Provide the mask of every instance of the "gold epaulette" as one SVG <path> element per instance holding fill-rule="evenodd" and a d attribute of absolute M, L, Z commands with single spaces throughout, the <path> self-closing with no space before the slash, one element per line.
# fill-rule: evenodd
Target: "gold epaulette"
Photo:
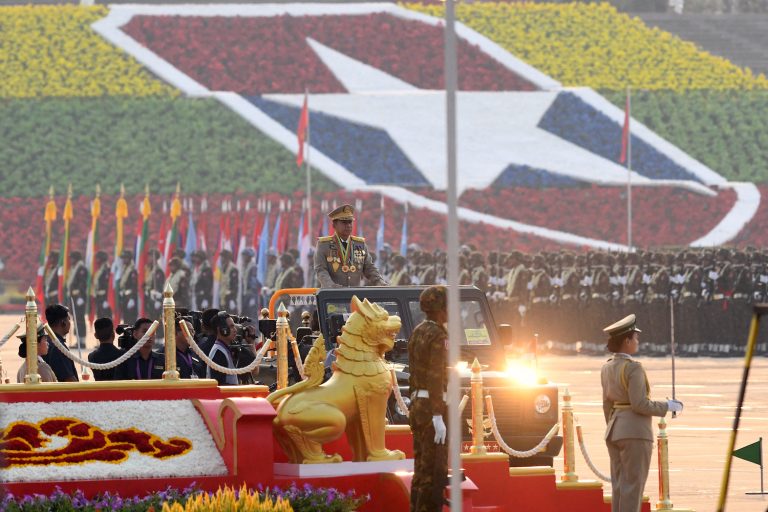
<path fill-rule="evenodd" d="M 333 236 L 320 236 L 322 237 L 318 237 L 318 242 L 327 242 L 332 240 L 333 238 Z"/>
<path fill-rule="evenodd" d="M 350 238 L 354 241 L 361 242 L 365 242 L 365 238 L 363 237 L 351 235 L 352 236 Z"/>

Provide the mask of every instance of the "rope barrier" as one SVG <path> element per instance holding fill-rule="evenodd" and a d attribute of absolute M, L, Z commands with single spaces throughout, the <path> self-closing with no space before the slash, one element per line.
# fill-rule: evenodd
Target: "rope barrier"
<path fill-rule="evenodd" d="M 545 436 L 540 443 L 531 449 L 526 451 L 519 451 L 510 447 L 505 443 L 498 430 L 492 402 L 492 397 L 486 394 L 486 406 L 488 411 L 488 415 L 491 421 L 491 430 L 501 449 L 509 455 L 518 458 L 529 458 L 545 450 L 551 440 L 557 433 L 559 429 L 559 425 L 555 424 Z"/>
<path fill-rule="evenodd" d="M 576 429 L 579 446 L 586 463 L 595 475 L 601 480 L 607 482 L 611 481 L 610 477 L 606 477 L 603 473 L 601 473 L 593 463 L 587 451 L 586 446 L 583 439 L 582 429 L 581 425 L 576 425 Z"/>
<path fill-rule="evenodd" d="M 43 326 L 51 341 L 59 350 L 63 354 L 74 362 L 88 368 L 95 370 L 106 370 L 114 368 L 132 357 L 156 331 L 159 325 L 159 321 L 154 321 L 143 337 L 130 349 L 118 358 L 111 362 L 107 363 L 93 363 L 82 359 L 70 351 L 63 345 L 47 323 Z"/>
<path fill-rule="evenodd" d="M 211 360 L 200 348 L 190 334 L 186 325 L 186 322 L 180 322 L 183 333 L 193 351 L 200 357 L 202 361 L 212 369 L 218 372 L 229 375 L 238 375 L 248 373 L 260 365 L 267 348 L 269 344 L 265 341 L 262 347 L 258 352 L 256 357 L 252 363 L 245 367 L 241 368 L 231 369 L 220 365 Z"/>
<path fill-rule="evenodd" d="M 391 367 L 390 371 L 392 378 L 392 385 L 398 411 L 402 415 L 409 417 L 409 409 L 402 396 L 398 383 L 395 369 Z"/>
<path fill-rule="evenodd" d="M 469 400 L 469 396 L 465 394 L 462 398 L 459 404 L 459 415 L 461 416 Z"/>
<path fill-rule="evenodd" d="M 1 340 L 0 338 L 0 349 L 20 328 L 22 323 L 18 322 L 11 329 Z"/>
<path fill-rule="evenodd" d="M 301 379 L 303 380 L 307 378 L 306 377 L 304 371 L 304 367 L 296 339 L 291 337 L 290 342 L 294 356 L 295 363 Z"/>

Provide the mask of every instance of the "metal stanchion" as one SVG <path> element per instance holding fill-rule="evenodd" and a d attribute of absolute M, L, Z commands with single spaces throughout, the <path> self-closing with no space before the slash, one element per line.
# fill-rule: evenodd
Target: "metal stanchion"
<path fill-rule="evenodd" d="M 179 373 L 177 369 L 176 349 L 175 328 L 175 303 L 173 297 L 173 291 L 168 281 L 164 289 L 163 311 L 164 327 L 164 334 L 165 370 L 162 376 L 162 380 L 179 380 Z"/>
<path fill-rule="evenodd" d="M 33 289 L 30 287 L 27 292 L 26 297 L 25 315 L 26 321 L 26 373 L 24 379 L 25 384 L 38 384 L 42 381 L 38 371 L 37 328 L 38 314 L 37 306 Z"/>
<path fill-rule="evenodd" d="M 480 363 L 476 357 L 471 367 L 471 382 L 472 412 L 472 436 L 473 442 L 469 452 L 474 455 L 485 455 L 487 452 L 484 442 L 484 429 L 483 422 L 484 406 L 483 381 Z"/>
<path fill-rule="evenodd" d="M 563 397 L 562 424 L 564 443 L 563 449 L 564 459 L 564 473 L 560 480 L 564 482 L 578 482 L 579 478 L 575 471 L 575 437 L 573 413 L 573 408 L 571 402 L 571 396 L 566 388 Z"/>
<path fill-rule="evenodd" d="M 288 312 L 284 304 L 281 303 L 278 309 L 278 317 L 276 322 L 277 336 L 277 389 L 282 389 L 287 387 L 288 377 L 288 362 L 287 358 L 288 342 L 288 338 L 290 334 L 290 326 L 287 318 Z"/>
<path fill-rule="evenodd" d="M 659 481 L 659 500 L 656 505 L 656 510 L 663 511 L 686 512 L 694 512 L 689 509 L 684 509 L 674 508 L 670 498 L 669 467 L 668 442 L 668 436 L 666 432 L 666 420 L 662 417 L 658 423 L 659 431 L 657 438 L 658 465 Z"/>

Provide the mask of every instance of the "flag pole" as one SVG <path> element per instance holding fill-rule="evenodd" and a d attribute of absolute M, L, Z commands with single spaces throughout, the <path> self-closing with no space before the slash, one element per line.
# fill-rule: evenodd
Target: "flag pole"
<path fill-rule="evenodd" d="M 455 25 L 455 9 L 454 0 L 445 0 L 445 22 L 444 43 L 446 106 L 447 205 L 448 209 L 447 226 L 447 240 L 448 322 L 449 341 L 448 346 L 448 357 L 449 373 L 447 395 L 449 404 L 458 404 L 459 394 L 459 375 L 455 369 L 459 358 L 460 321 L 458 284 L 459 280 L 459 263 L 457 169 L 457 111 L 456 106 L 457 72 L 457 55 Z M 451 470 L 450 483 L 450 508 L 452 512 L 462 512 L 461 489 L 461 466 L 460 453 L 461 427 L 458 407 L 448 407 L 448 446 L 449 466 Z"/>
<path fill-rule="evenodd" d="M 307 117 L 306 140 L 305 142 L 306 146 L 306 173 L 307 199 L 308 231 L 310 235 L 310 243 L 312 240 L 312 186 L 311 177 L 310 154 L 311 149 L 310 138 L 310 121 L 309 110 L 307 107 Z M 308 104 L 308 88 L 305 88 L 305 96 L 307 99 L 307 106 Z"/>
<path fill-rule="evenodd" d="M 627 239 L 628 251 L 632 251 L 632 182 L 631 178 L 632 174 L 631 145 L 631 125 L 628 120 L 627 153 L 627 234 Z M 627 101 L 628 119 L 631 115 L 631 100 L 630 85 L 627 88 Z"/>

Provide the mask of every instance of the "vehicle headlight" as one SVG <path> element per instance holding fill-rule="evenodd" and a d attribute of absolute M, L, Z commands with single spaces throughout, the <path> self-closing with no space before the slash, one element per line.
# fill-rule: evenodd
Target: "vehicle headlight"
<path fill-rule="evenodd" d="M 550 411 L 551 407 L 551 402 L 550 397 L 544 394 L 541 394 L 535 397 L 534 403 L 534 407 L 537 413 L 541 414 L 545 414 Z"/>

